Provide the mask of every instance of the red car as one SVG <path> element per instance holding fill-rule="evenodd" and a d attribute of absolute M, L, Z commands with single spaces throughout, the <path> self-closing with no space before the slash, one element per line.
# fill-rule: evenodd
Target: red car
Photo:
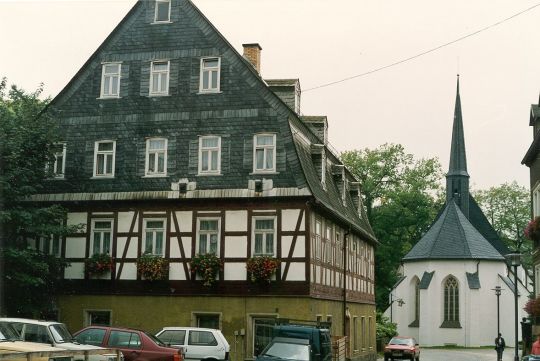
<path fill-rule="evenodd" d="M 387 361 L 397 359 L 407 359 L 413 361 L 419 361 L 420 357 L 420 349 L 419 345 L 415 339 L 411 337 L 396 336 L 392 338 L 385 348 L 384 351 L 384 360 Z"/>
<path fill-rule="evenodd" d="M 183 361 L 182 349 L 169 347 L 154 336 L 144 331 L 134 329 L 113 327 L 97 326 L 90 326 L 79 331 L 74 334 L 74 338 L 80 343 L 118 349 L 123 353 L 125 361 Z"/>

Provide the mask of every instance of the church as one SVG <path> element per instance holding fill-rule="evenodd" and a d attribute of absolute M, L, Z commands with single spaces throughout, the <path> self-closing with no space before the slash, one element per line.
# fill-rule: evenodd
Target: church
<path fill-rule="evenodd" d="M 397 326 L 398 334 L 415 337 L 422 346 L 453 345 L 471 347 L 492 345 L 499 329 L 509 346 L 515 345 L 514 284 L 515 275 L 505 256 L 512 253 L 501 240 L 470 193 L 466 156 L 458 75 L 449 167 L 446 177 L 446 201 L 430 228 L 402 260 L 401 275 L 390 294 L 390 305 L 385 313 Z M 530 292 L 523 268 L 519 267 L 517 272 L 518 282 L 518 322 L 526 315 L 523 309 Z M 499 298 L 495 292 L 496 286 L 501 288 Z M 498 317 L 498 302 L 500 311 Z"/>

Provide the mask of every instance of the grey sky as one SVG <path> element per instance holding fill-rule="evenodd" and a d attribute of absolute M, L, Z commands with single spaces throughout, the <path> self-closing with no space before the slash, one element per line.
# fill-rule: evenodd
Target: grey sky
<path fill-rule="evenodd" d="M 438 157 L 446 170 L 448 164 L 457 72 L 461 74 L 461 93 L 469 171 L 474 188 L 484 188 L 513 180 L 528 187 L 528 168 L 519 164 L 532 139 L 532 131 L 528 125 L 530 104 L 538 102 L 540 87 L 540 6 L 526 13 L 479 34 L 406 63 L 332 86 L 305 92 L 302 96 L 302 113 L 308 115 L 328 115 L 330 141 L 339 151 L 377 146 L 386 142 L 400 143 L 417 157 Z M 237 50 L 241 52 L 241 43 L 259 42 L 262 47 L 262 77 L 267 78 L 300 78 L 303 90 L 365 72 L 401 60 L 481 29 L 538 3 L 538 1 L 466 0 L 443 1 L 429 0 L 193 0 L 197 5 Z M 0 0 L 0 76 L 30 91 L 41 82 L 45 82 L 45 93 L 54 96 L 59 92 L 133 5 L 135 0 L 97 1 L 4 1 Z"/>

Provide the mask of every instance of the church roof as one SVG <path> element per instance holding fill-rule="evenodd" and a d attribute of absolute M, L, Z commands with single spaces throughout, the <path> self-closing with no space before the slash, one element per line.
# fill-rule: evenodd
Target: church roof
<path fill-rule="evenodd" d="M 467 279 L 469 288 L 472 289 L 479 289 L 481 288 L 479 276 L 478 272 L 472 273 L 466 272 Z"/>
<path fill-rule="evenodd" d="M 432 279 L 435 272 L 436 271 L 428 272 L 425 271 L 420 282 L 419 287 L 421 289 L 428 289 L 429 285 L 430 284 Z"/>
<path fill-rule="evenodd" d="M 469 197 L 469 220 L 471 223 L 498 252 L 503 256 L 511 252 L 501 239 L 484 214 L 476 201 L 471 194 Z"/>
<path fill-rule="evenodd" d="M 403 259 L 404 262 L 434 259 L 473 259 L 504 260 L 504 258 L 484 236 L 476 229 L 462 212 L 453 200 L 448 202 L 438 218 L 427 232 Z"/>
<path fill-rule="evenodd" d="M 465 146 L 461 105 L 459 87 L 459 77 L 458 75 L 457 85 L 457 89 L 455 105 L 453 128 L 452 134 L 451 149 L 449 165 L 449 170 L 447 176 L 457 175 L 468 176 Z"/>

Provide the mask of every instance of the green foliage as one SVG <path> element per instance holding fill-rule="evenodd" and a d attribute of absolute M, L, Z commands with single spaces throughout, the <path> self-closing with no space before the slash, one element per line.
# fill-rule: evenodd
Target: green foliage
<path fill-rule="evenodd" d="M 51 296 L 57 288 L 62 277 L 63 271 L 68 264 L 62 259 L 47 255 L 32 249 L 18 249 L 13 247 L 5 249 L 5 289 L 7 313 L 12 316 L 42 318 L 54 312 L 55 307 Z"/>
<path fill-rule="evenodd" d="M 500 237 L 511 250 L 516 250 L 526 254 L 530 254 L 531 248 L 531 242 L 525 239 L 524 235 L 524 231 L 530 219 L 530 196 L 529 192 L 526 188 L 521 186 L 515 181 L 511 183 L 506 183 L 484 190 L 475 191 L 474 196 L 486 216 Z"/>
<path fill-rule="evenodd" d="M 89 258 L 85 260 L 85 269 L 90 275 L 99 276 L 104 274 L 112 270 L 113 263 L 112 258 L 110 255 L 103 253 L 95 253 Z"/>
<path fill-rule="evenodd" d="M 169 264 L 167 260 L 162 257 L 157 255 L 147 254 L 143 254 L 137 261 L 137 270 L 140 275 L 145 279 L 150 281 L 167 280 L 169 273 Z"/>
<path fill-rule="evenodd" d="M 397 324 L 389 322 L 389 318 L 385 316 L 380 312 L 376 312 L 376 340 L 388 340 L 397 335 Z"/>
<path fill-rule="evenodd" d="M 342 161 L 360 181 L 362 185 L 362 195 L 369 220 L 374 232 L 380 243 L 376 251 L 376 297 L 377 309 L 384 310 L 388 305 L 388 294 L 398 278 L 397 271 L 402 259 L 428 229 L 444 201 L 441 180 L 443 176 L 441 166 L 437 158 L 415 160 L 413 155 L 405 152 L 403 146 L 394 144 L 385 144 L 376 149 L 353 150 L 342 154 Z"/>
<path fill-rule="evenodd" d="M 56 141 L 57 127 L 49 113 L 42 113 L 50 100 L 40 100 L 42 86 L 31 94 L 12 86 L 8 91 L 5 78 L 0 81 L 0 271 L 6 292 L 0 291 L 0 296 L 5 295 L 4 299 L 0 299 L 1 313 L 31 316 L 46 314 L 54 308 L 53 297 L 58 284 L 57 279 L 66 264 L 48 256 L 26 249 L 28 240 L 42 237 L 61 236 L 74 231 L 79 227 L 67 227 L 63 226 L 67 211 L 58 205 L 42 206 L 26 202 L 29 196 L 40 192 L 47 174 L 45 165 L 53 159 L 51 148 Z"/>
<path fill-rule="evenodd" d="M 207 253 L 205 254 L 198 254 L 194 257 L 192 259 L 190 263 L 190 269 L 194 280 L 196 274 L 200 275 L 203 280 L 203 286 L 210 287 L 217 282 L 217 275 L 219 271 L 223 268 L 223 264 L 221 260 L 213 253 Z"/>

